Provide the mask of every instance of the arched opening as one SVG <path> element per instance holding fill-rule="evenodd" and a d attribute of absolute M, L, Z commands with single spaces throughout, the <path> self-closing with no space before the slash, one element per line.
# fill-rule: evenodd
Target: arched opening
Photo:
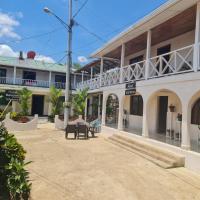
<path fill-rule="evenodd" d="M 152 94 L 147 103 L 147 114 L 149 133 L 149 137 L 156 140 L 173 145 L 181 147 L 182 121 L 182 106 L 181 101 L 177 94 L 171 90 L 163 89 Z"/>
<path fill-rule="evenodd" d="M 123 123 L 124 131 L 135 134 L 140 135 L 142 135 L 143 114 L 143 100 L 142 96 L 138 93 L 135 94 L 130 96 L 126 96 L 124 97 L 123 108 Z"/>
<path fill-rule="evenodd" d="M 118 97 L 114 94 L 110 94 L 107 99 L 106 106 L 106 126 L 112 127 L 113 128 L 117 128 L 118 124 L 118 120 L 119 106 L 119 101 Z"/>
<path fill-rule="evenodd" d="M 198 92 L 192 97 L 189 103 L 188 110 L 190 118 L 189 130 L 190 138 L 191 150 L 196 152 L 200 152 L 200 92 Z"/>

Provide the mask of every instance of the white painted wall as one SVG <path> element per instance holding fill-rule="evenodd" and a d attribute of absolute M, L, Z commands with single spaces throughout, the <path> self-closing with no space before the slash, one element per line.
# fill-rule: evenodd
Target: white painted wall
<path fill-rule="evenodd" d="M 125 109 L 128 113 L 128 128 L 133 129 L 131 130 L 141 131 L 142 129 L 142 123 L 143 117 L 141 116 L 131 115 L 130 112 L 130 96 L 126 96 L 124 99 L 124 111 Z"/>

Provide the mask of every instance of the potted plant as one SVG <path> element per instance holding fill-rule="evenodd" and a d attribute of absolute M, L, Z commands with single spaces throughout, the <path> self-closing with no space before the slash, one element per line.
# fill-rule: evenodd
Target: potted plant
<path fill-rule="evenodd" d="M 62 94 L 62 90 L 60 89 L 55 88 L 55 86 L 51 86 L 50 90 L 50 94 L 49 101 L 52 105 L 52 108 L 50 116 L 48 116 L 48 120 L 51 122 L 54 122 L 55 115 L 59 115 L 60 114 L 62 107 L 63 109 L 62 102 L 62 98 L 61 100 Z"/>
<path fill-rule="evenodd" d="M 86 89 L 78 91 L 73 97 L 72 99 L 72 103 L 74 110 L 75 115 L 80 117 L 81 115 L 81 118 L 84 118 L 85 109 L 86 105 L 86 102 L 88 94 L 88 90 L 86 87 Z"/>
<path fill-rule="evenodd" d="M 169 107 L 170 112 L 175 112 L 175 106 L 171 104 Z"/>
<path fill-rule="evenodd" d="M 182 120 L 182 114 L 178 113 L 177 118 L 177 119 L 180 123 Z"/>

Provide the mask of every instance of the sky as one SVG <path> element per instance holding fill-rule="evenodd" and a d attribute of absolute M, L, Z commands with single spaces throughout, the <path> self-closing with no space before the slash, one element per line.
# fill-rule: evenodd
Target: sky
<path fill-rule="evenodd" d="M 18 56 L 18 52 L 22 51 L 25 53 L 31 50 L 35 51 L 37 55 L 36 59 L 48 62 L 57 62 L 64 63 L 66 62 L 66 58 L 65 54 L 67 46 L 67 30 L 54 17 L 43 12 L 43 8 L 47 7 L 62 19 L 67 22 L 68 14 L 68 0 L 0 0 L 0 55 L 7 56 Z M 83 65 L 89 62 L 89 57 L 91 53 L 103 45 L 126 28 L 133 24 L 168 0 L 86 0 L 73 0 L 73 13 L 75 14 L 84 3 L 86 1 L 87 3 L 75 18 L 76 24 L 73 28 L 73 62 L 77 62 Z"/>

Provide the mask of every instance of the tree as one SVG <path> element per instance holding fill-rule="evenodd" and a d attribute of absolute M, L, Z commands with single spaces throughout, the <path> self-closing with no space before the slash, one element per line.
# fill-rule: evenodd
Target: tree
<path fill-rule="evenodd" d="M 77 70 L 81 69 L 82 67 L 83 66 L 79 63 L 73 63 L 73 68 Z"/>
<path fill-rule="evenodd" d="M 30 104 L 30 99 L 32 95 L 32 92 L 26 88 L 21 89 L 23 90 L 18 91 L 19 98 L 19 102 L 21 109 L 21 111 L 22 115 L 27 116 L 29 112 Z"/>
<path fill-rule="evenodd" d="M 74 109 L 75 115 L 82 115 L 83 118 L 85 110 L 86 105 L 86 101 L 88 94 L 88 89 L 86 88 L 87 89 L 77 91 L 77 93 L 73 96 L 72 100 L 72 104 Z"/>
<path fill-rule="evenodd" d="M 59 115 L 61 111 L 62 107 L 62 102 L 61 98 L 62 94 L 62 90 L 60 89 L 56 89 L 55 86 L 51 86 L 50 91 L 50 96 L 49 100 L 52 105 L 51 116 L 54 117 L 56 116 L 54 115 Z"/>

